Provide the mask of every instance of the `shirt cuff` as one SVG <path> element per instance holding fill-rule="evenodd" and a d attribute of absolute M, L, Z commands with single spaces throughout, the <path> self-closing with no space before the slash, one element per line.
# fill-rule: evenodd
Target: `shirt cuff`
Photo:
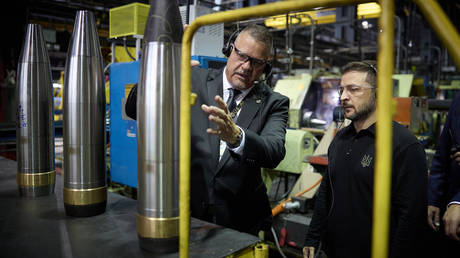
<path fill-rule="evenodd" d="M 227 143 L 227 148 L 233 152 L 241 156 L 243 155 L 243 151 L 245 142 L 245 133 L 243 129 L 240 128 L 242 127 L 237 126 L 240 130 L 242 133 L 242 138 L 240 144 L 240 145 L 235 148 L 230 148 Z"/>
<path fill-rule="evenodd" d="M 452 204 L 456 204 L 460 205 L 460 202 L 458 201 L 454 201 L 450 202 L 447 206 L 448 207 Z"/>

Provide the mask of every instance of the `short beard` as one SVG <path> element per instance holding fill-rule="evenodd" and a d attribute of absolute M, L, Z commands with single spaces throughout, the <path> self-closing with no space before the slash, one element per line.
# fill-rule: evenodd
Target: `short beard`
<path fill-rule="evenodd" d="M 375 111 L 376 107 L 376 97 L 374 92 L 372 95 L 371 93 L 371 98 L 369 102 L 364 105 L 363 104 L 362 110 L 356 110 L 356 113 L 349 117 L 348 119 L 355 122 L 359 121 L 363 121 L 365 120 Z"/>

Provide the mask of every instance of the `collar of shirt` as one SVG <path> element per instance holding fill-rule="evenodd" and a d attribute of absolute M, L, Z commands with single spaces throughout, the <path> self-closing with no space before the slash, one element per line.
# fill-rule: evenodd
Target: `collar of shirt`
<path fill-rule="evenodd" d="M 375 123 L 370 126 L 366 129 L 361 130 L 359 133 L 357 133 L 353 125 L 353 123 L 351 123 L 346 127 L 344 129 L 344 134 L 354 136 L 354 135 L 358 135 L 366 133 L 368 133 L 375 137 L 376 133 L 376 125 Z"/>
<path fill-rule="evenodd" d="M 226 103 L 229 97 L 229 93 L 228 89 L 233 88 L 233 87 L 228 80 L 226 76 L 226 66 L 223 71 L 223 99 Z M 241 91 L 241 94 L 238 95 L 236 99 L 236 104 L 239 104 L 244 98 L 251 90 L 254 86 L 253 84 L 253 86 L 245 90 Z"/>

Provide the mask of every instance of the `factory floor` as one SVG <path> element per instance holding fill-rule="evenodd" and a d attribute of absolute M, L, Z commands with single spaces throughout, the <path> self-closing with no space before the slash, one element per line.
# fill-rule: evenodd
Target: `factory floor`
<path fill-rule="evenodd" d="M 147 252 L 139 248 L 136 226 L 136 219 L 137 201 L 109 191 L 106 210 L 102 215 L 84 218 L 68 217 L 64 210 L 62 191 L 63 184 L 62 169 L 56 176 L 55 194 L 33 199 L 19 196 L 16 180 L 17 166 L 16 162 L 0 156 L 0 257 L 45 257 L 49 258 L 60 257 L 178 257 L 178 253 L 160 255 Z M 192 218 L 191 223 L 190 250 L 190 257 L 224 257 L 252 247 L 260 241 L 257 237 L 215 225 Z M 56 167 L 63 167 L 59 161 L 62 156 L 62 140 L 56 139 Z"/>

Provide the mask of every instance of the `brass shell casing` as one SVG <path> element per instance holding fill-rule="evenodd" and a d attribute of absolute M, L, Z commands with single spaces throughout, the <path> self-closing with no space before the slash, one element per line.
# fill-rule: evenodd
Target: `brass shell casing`
<path fill-rule="evenodd" d="M 18 172 L 17 175 L 17 183 L 19 187 L 39 187 L 43 186 L 52 185 L 55 183 L 55 172 L 53 169 L 53 171 L 38 173 L 26 173 Z"/>
<path fill-rule="evenodd" d="M 64 199 L 64 203 L 70 205 L 88 205 L 100 203 L 107 201 L 107 186 L 100 187 L 89 189 L 74 189 L 64 188 L 63 193 Z"/>
<path fill-rule="evenodd" d="M 179 217 L 163 218 L 157 218 L 147 217 L 137 214 L 137 231 L 139 235 L 144 238 L 168 238 L 177 237 L 179 234 Z"/>

